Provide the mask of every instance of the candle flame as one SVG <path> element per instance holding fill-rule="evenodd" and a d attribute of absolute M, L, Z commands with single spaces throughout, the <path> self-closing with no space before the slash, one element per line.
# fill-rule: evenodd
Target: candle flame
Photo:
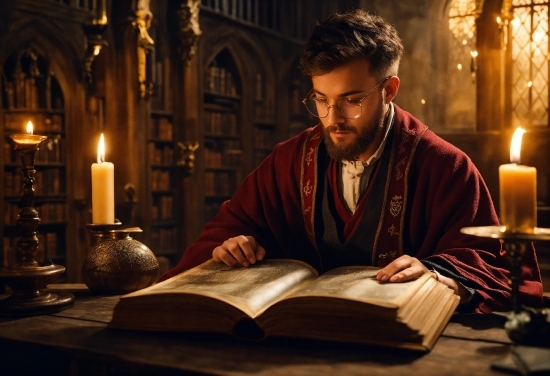
<path fill-rule="evenodd" d="M 522 139 L 523 134 L 527 131 L 521 127 L 517 127 L 513 135 L 510 150 L 510 162 L 519 164 L 520 162 L 520 155 Z"/>
<path fill-rule="evenodd" d="M 102 163 L 105 161 L 105 149 L 104 136 L 102 132 L 98 145 L 97 162 L 97 163 L 101 164 Z"/>
<path fill-rule="evenodd" d="M 26 126 L 26 132 L 31 135 L 33 134 L 33 125 L 31 121 L 29 121 Z"/>

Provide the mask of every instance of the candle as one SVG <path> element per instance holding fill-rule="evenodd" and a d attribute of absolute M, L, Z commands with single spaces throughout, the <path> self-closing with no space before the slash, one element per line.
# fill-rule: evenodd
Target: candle
<path fill-rule="evenodd" d="M 93 163 L 91 168 L 92 178 L 92 222 L 96 224 L 108 224 L 115 223 L 114 206 L 114 165 L 109 162 L 105 162 L 105 152 L 104 137 L 102 133 L 100 139 L 98 146 L 97 163 Z"/>
<path fill-rule="evenodd" d="M 38 145 L 42 141 L 48 137 L 45 136 L 33 135 L 33 125 L 31 121 L 29 121 L 26 126 L 27 134 L 14 134 L 9 136 L 15 143 L 21 145 Z"/>
<path fill-rule="evenodd" d="M 501 220 L 501 224 L 506 227 L 506 231 L 526 233 L 533 233 L 536 226 L 537 219 L 536 204 L 536 168 L 522 165 L 520 165 L 520 155 L 522 136 L 525 130 L 518 126 L 513 136 L 510 149 L 510 158 L 511 164 L 506 164 L 499 167 L 500 208 Z"/>

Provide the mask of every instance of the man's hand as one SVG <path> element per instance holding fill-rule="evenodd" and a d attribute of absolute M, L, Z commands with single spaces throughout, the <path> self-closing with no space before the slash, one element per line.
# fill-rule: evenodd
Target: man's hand
<path fill-rule="evenodd" d="M 381 270 L 379 270 L 376 276 L 377 280 L 384 282 L 403 282 L 418 278 L 424 274 L 430 272 L 418 259 L 407 255 L 403 255 L 393 261 Z"/>
<path fill-rule="evenodd" d="M 266 252 L 264 248 L 251 236 L 239 235 L 241 236 L 234 237 L 227 240 L 213 250 L 212 255 L 214 261 L 223 263 L 229 266 L 233 266 L 240 265 L 247 268 L 250 265 L 262 260 L 265 256 Z"/>
<path fill-rule="evenodd" d="M 378 271 L 376 278 L 382 282 L 403 282 L 418 278 L 426 273 L 430 273 L 440 282 L 446 285 L 454 291 L 461 299 L 461 303 L 467 300 L 470 294 L 461 284 L 456 282 L 455 279 L 443 276 L 435 273 L 429 270 L 416 258 L 407 255 L 403 255 L 393 261 L 385 267 Z"/>

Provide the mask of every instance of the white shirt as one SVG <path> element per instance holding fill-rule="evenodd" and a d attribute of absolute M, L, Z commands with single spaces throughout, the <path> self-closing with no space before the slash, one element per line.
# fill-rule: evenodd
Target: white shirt
<path fill-rule="evenodd" d="M 392 122 L 394 115 L 394 106 L 390 101 L 390 110 L 386 122 L 386 131 L 383 139 L 379 147 L 375 152 L 368 160 L 363 162 L 359 161 L 352 161 L 342 160 L 340 167 L 341 173 L 339 181 L 339 189 L 343 194 L 343 198 L 348 209 L 352 214 L 355 212 L 358 203 L 361 196 L 365 191 L 374 167 L 375 162 L 381 157 L 383 151 L 390 131 L 392 127 Z"/>

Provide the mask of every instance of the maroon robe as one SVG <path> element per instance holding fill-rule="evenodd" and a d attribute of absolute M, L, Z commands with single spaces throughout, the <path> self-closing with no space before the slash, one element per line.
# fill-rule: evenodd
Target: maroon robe
<path fill-rule="evenodd" d="M 371 245 L 372 264 L 382 266 L 403 253 L 442 267 L 468 282 L 464 285 L 475 290 L 474 299 L 462 310 L 478 312 L 506 311 L 511 309 L 511 290 L 508 284 L 510 263 L 498 240 L 478 238 L 459 233 L 462 227 L 498 225 L 498 220 L 487 187 L 473 163 L 463 152 L 429 131 L 425 125 L 395 105 L 395 118 L 389 147 L 387 175 L 374 170 L 372 180 L 383 179 L 385 190 L 381 213 L 374 213 L 379 220 Z M 323 260 L 317 244 L 316 224 L 321 211 L 321 200 L 316 192 L 328 175 L 329 186 L 335 186 L 336 175 L 333 161 L 323 165 L 322 128 L 318 125 L 276 146 L 271 154 L 246 178 L 232 198 L 224 203 L 216 216 L 207 223 L 199 237 L 185 252 L 177 266 L 162 276 L 163 280 L 210 259 L 212 250 L 229 238 L 241 235 L 251 235 L 265 247 L 267 258 L 290 258 L 302 260 L 323 272 Z M 520 302 L 532 307 L 543 307 L 541 278 L 533 246 L 528 248 L 524 256 Z M 371 194 L 370 186 L 353 215 L 347 213 L 338 194 L 332 196 L 341 227 L 338 231 L 344 239 L 361 230 L 360 221 Z"/>

